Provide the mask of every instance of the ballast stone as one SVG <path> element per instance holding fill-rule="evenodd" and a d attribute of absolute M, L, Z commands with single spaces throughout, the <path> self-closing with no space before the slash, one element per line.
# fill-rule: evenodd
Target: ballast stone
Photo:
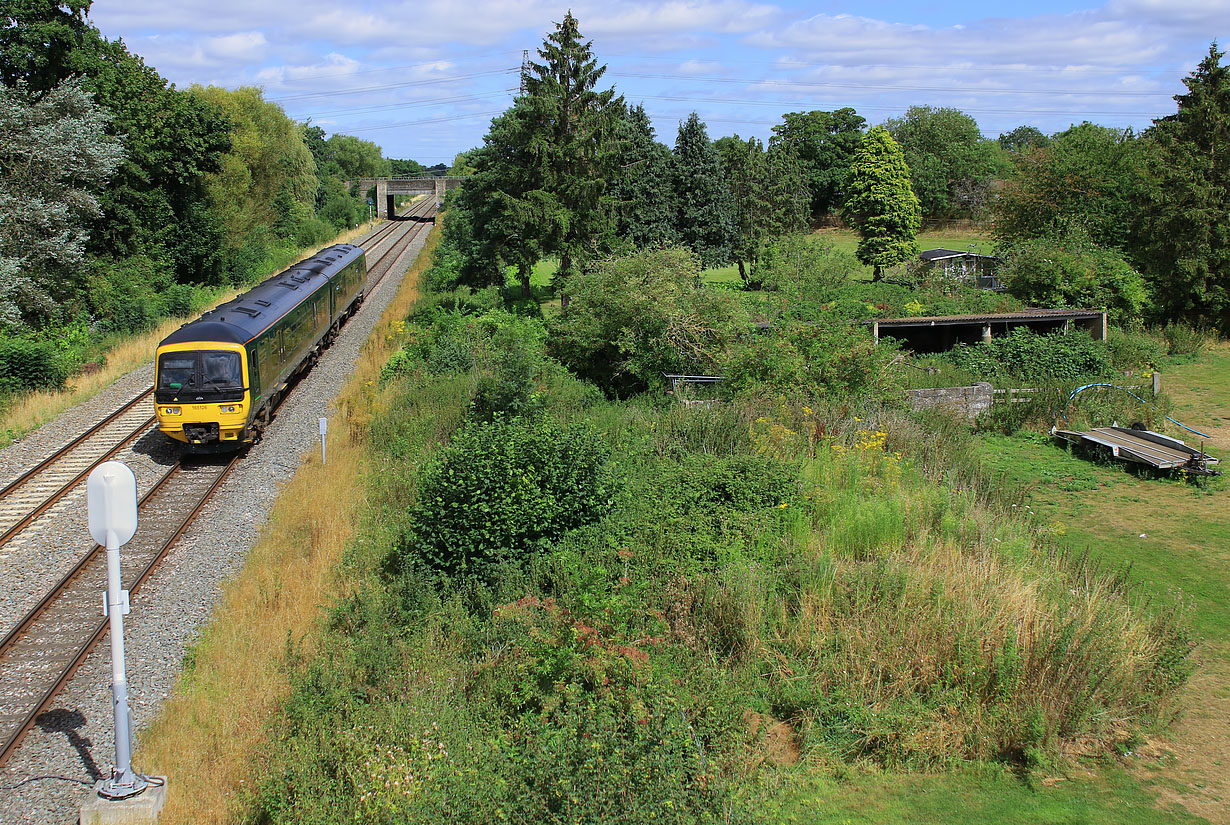
<path fill-rule="evenodd" d="M 100 779 L 95 785 L 93 791 L 80 808 L 78 825 L 154 825 L 165 803 L 167 796 L 167 777 L 154 777 L 162 784 L 151 784 L 141 794 L 121 800 L 111 800 L 100 797 L 98 793 L 104 781 Z"/>

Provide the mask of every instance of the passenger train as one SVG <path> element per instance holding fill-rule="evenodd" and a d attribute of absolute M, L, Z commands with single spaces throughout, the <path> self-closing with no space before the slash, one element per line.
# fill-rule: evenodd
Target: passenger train
<path fill-rule="evenodd" d="M 278 274 L 179 328 L 160 343 L 156 352 L 155 401 L 159 430 L 197 452 L 214 452 L 239 449 L 258 440 L 292 377 L 314 364 L 321 351 L 335 339 L 343 323 L 363 303 L 367 261 L 361 248 L 347 243 L 332 246 Z"/>

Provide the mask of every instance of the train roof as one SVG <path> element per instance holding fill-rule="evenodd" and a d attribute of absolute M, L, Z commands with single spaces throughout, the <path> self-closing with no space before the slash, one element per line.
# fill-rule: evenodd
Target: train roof
<path fill-rule="evenodd" d="M 185 324 L 162 341 L 159 345 L 203 341 L 243 344 L 253 339 L 318 288 L 363 254 L 361 247 L 349 244 L 339 244 L 330 247 L 265 280 L 248 291 L 205 313 L 198 319 Z"/>

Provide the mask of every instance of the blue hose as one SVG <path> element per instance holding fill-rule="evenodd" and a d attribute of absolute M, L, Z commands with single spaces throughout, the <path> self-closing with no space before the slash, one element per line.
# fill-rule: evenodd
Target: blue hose
<path fill-rule="evenodd" d="M 1067 400 L 1069 404 L 1078 393 L 1090 388 L 1101 387 L 1117 389 L 1127 393 L 1143 403 L 1148 404 L 1156 409 L 1156 404 L 1153 404 L 1126 388 L 1104 383 L 1093 383 L 1080 386 L 1073 390 L 1070 394 Z M 1186 430 L 1206 439 L 1210 438 L 1210 436 L 1193 429 L 1166 415 L 1165 419 L 1185 430 Z M 1057 420 L 1062 410 L 1056 416 Z"/>

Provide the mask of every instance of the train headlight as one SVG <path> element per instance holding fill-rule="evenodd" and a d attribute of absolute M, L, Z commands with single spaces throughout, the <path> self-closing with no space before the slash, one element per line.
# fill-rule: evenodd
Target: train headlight
<path fill-rule="evenodd" d="M 234 413 L 238 410 L 236 405 L 222 405 L 220 408 L 222 413 Z"/>
<path fill-rule="evenodd" d="M 179 415 L 182 410 L 178 407 L 167 407 L 162 411 L 167 415 Z"/>

